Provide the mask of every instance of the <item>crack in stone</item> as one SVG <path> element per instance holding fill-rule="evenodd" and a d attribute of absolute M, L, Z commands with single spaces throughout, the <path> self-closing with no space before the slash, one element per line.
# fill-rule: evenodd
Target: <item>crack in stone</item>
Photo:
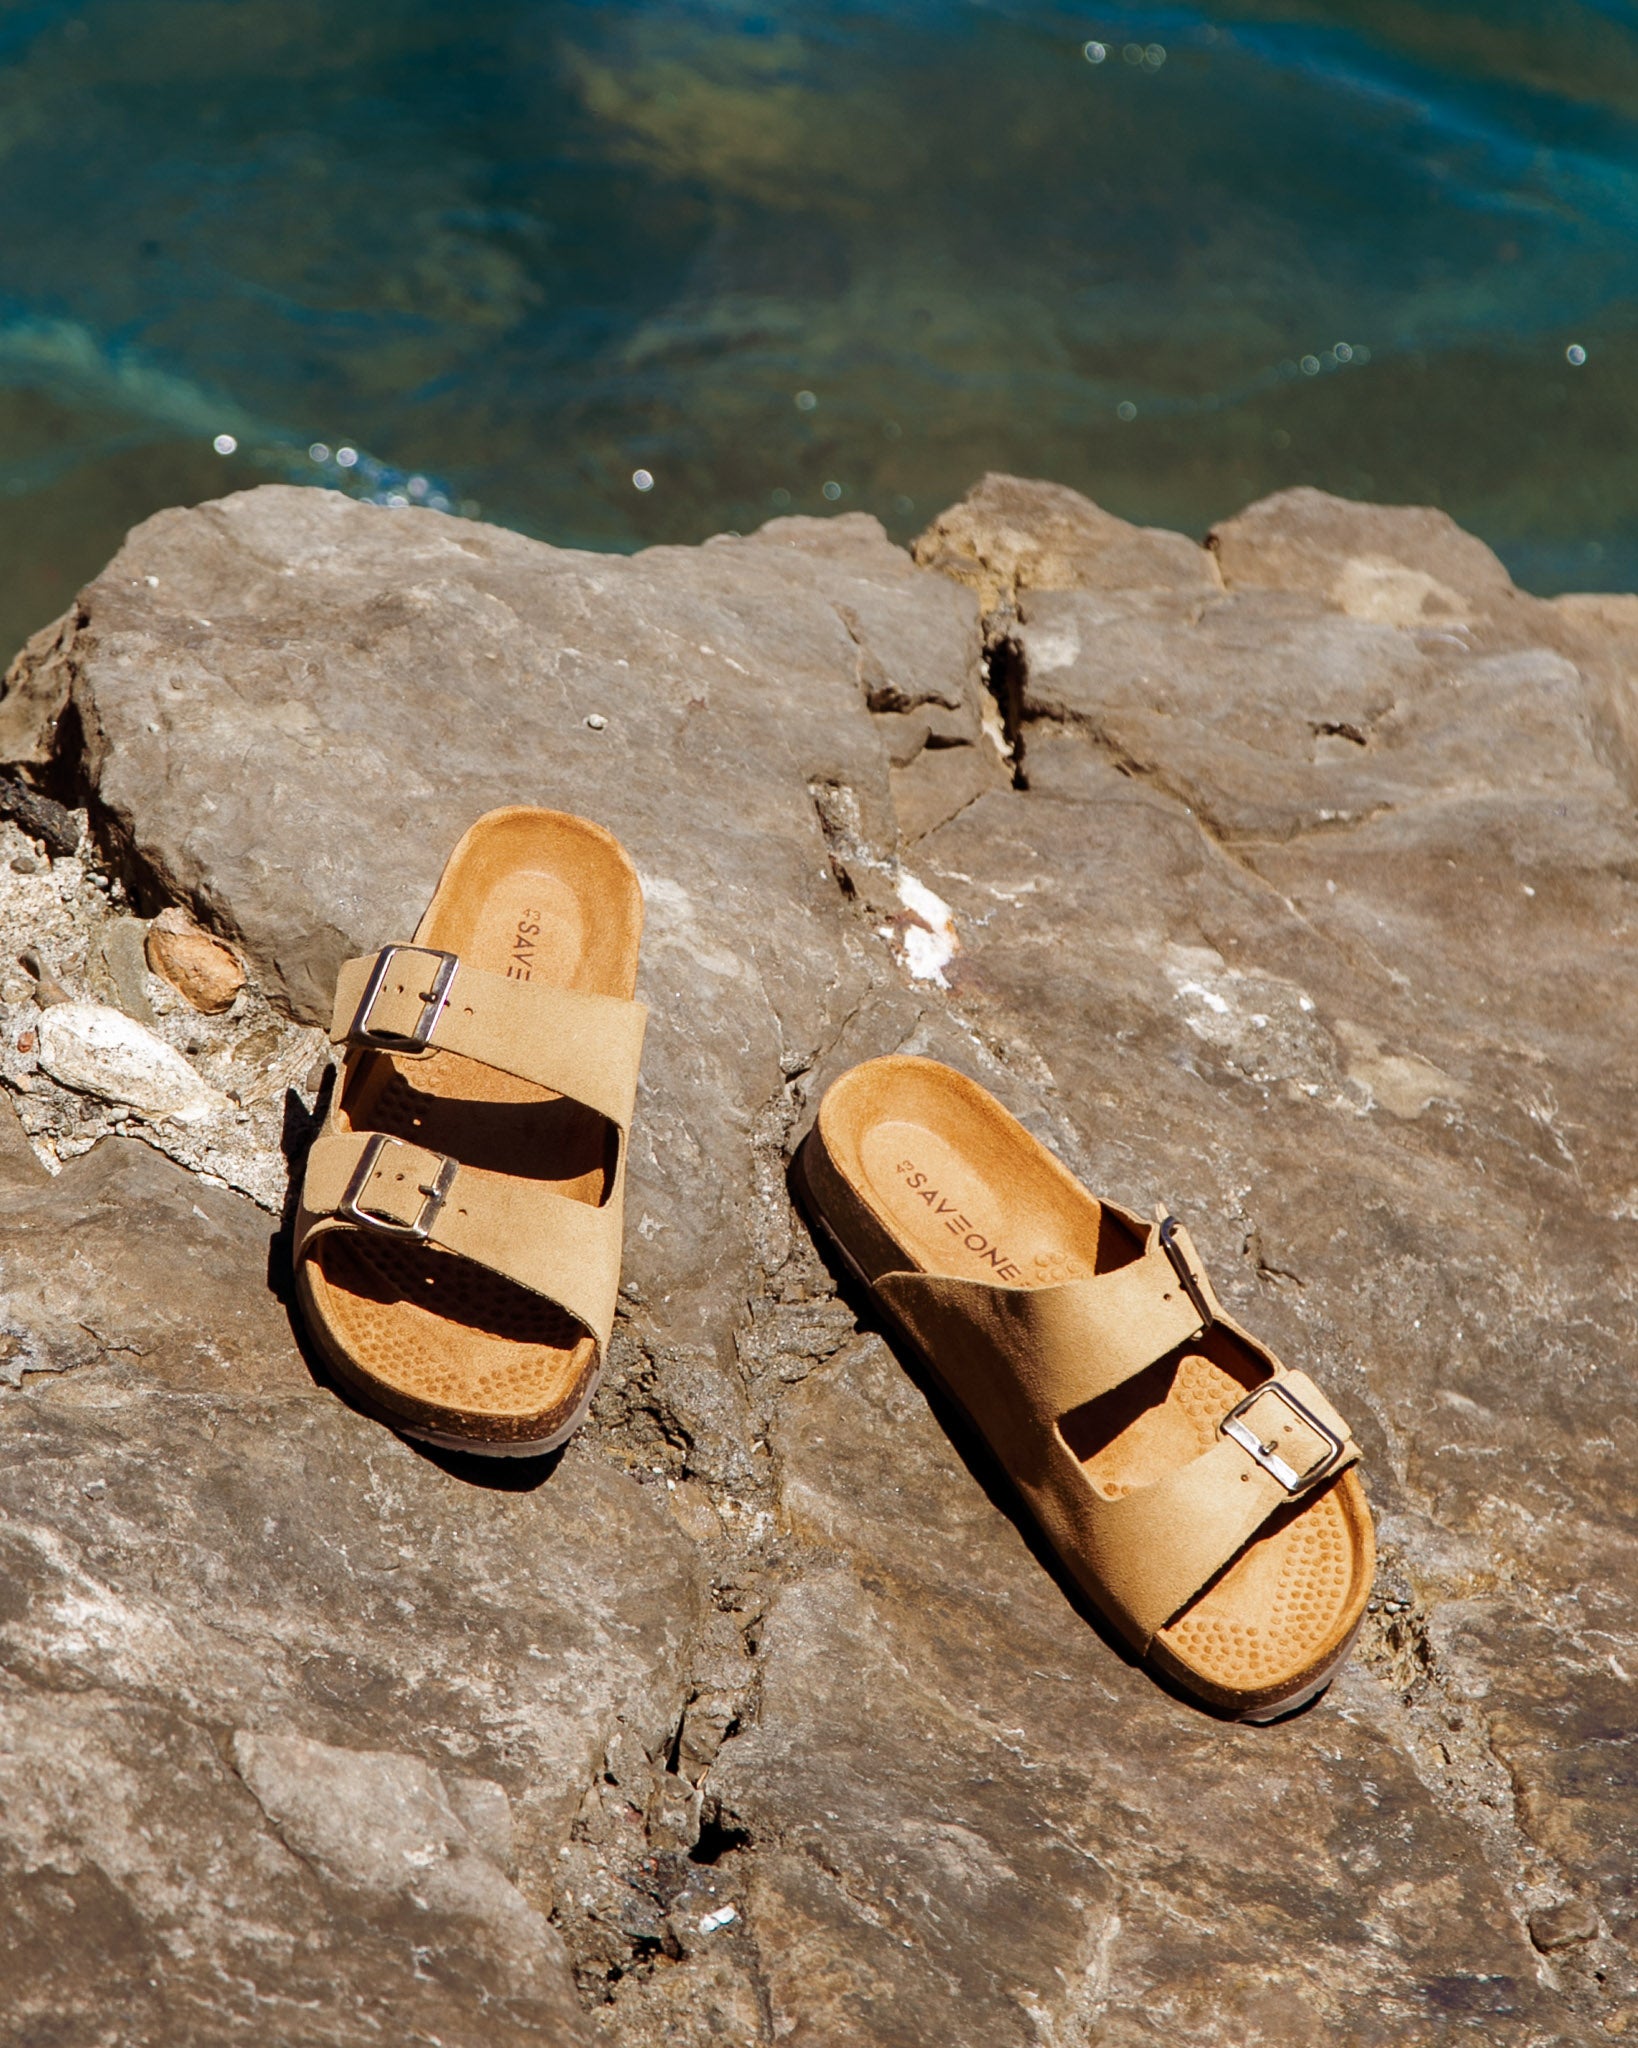
<path fill-rule="evenodd" d="M 983 681 L 996 705 L 1003 737 L 1011 760 L 1013 786 L 1022 792 L 1029 789 L 1026 755 L 1026 719 L 1024 710 L 1027 661 L 1023 645 L 1013 629 L 1017 615 L 1010 609 L 991 614 L 983 620 L 984 649 Z"/>
<path fill-rule="evenodd" d="M 1574 1885 L 1559 1860 L 1531 1835 L 1520 1818 L 1515 1771 L 1497 1747 L 1492 1721 L 1475 1702 L 1456 1697 L 1429 1627 L 1430 1609 L 1415 1587 L 1408 1563 L 1391 1545 L 1383 1545 L 1375 1589 L 1354 1655 L 1358 1666 L 1384 1698 L 1379 1711 L 1396 1732 L 1397 1744 L 1437 1808 L 1466 1831 L 1511 1907 L 1521 1940 L 1528 1943 L 1530 1912 L 1574 1894 Z M 1596 2013 L 1618 1989 L 1601 1983 L 1567 1985 L 1550 1963 L 1537 1963 L 1538 1979 L 1584 2013 Z"/>

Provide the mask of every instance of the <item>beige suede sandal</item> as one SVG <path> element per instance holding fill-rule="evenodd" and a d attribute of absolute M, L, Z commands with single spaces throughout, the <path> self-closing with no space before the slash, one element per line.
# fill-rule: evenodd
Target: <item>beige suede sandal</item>
<path fill-rule="evenodd" d="M 582 1421 L 599 1379 L 619 1285 L 625 1161 L 646 1013 L 633 999 L 642 919 L 641 885 L 622 847 L 604 829 L 567 814 L 516 806 L 481 817 L 455 847 L 413 941 L 345 964 L 339 978 L 331 1040 L 347 1050 L 327 1121 L 308 1158 L 295 1229 L 296 1287 L 308 1327 L 334 1372 L 397 1429 L 448 1448 L 517 1457 L 557 1447 Z"/>
<path fill-rule="evenodd" d="M 1155 1224 L 1092 1196 L 978 1084 L 932 1060 L 895 1056 L 864 1063 L 832 1085 L 795 1164 L 797 1189 L 853 1270 L 988 1443 L 1064 1562 L 1096 1606 L 1161 1672 L 1215 1709 L 1242 1720 L 1272 1720 L 1319 1693 L 1345 1659 L 1364 1610 L 1374 1574 L 1374 1530 L 1349 1429 L 1309 1378 L 1289 1370 L 1221 1310 L 1185 1230 L 1158 1211 Z"/>

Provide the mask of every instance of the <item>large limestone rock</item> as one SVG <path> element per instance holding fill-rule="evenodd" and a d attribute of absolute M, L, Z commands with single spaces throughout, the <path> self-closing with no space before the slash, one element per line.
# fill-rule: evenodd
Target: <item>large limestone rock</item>
<path fill-rule="evenodd" d="M 8 755 L 87 808 L 95 842 L 145 915 L 176 901 L 233 945 L 262 999 L 316 1019 L 338 958 L 408 929 L 456 833 L 492 803 L 540 800 L 599 818 L 632 848 L 649 901 L 642 990 L 652 1009 L 614 1363 L 592 1424 L 546 1472 L 496 1471 L 416 1453 L 340 1401 L 291 1336 L 275 1219 L 132 1139 L 110 1138 L 47 1178 L 15 1130 L 0 1131 L 0 1540 L 0 1855 L 8 1867 L 7 1996 L 21 2040 L 416 2039 L 786 2044 L 1576 2041 L 1618 2037 L 1633 2004 L 1637 1642 L 1631 1271 L 1638 1212 L 1632 1156 L 1637 627 L 1618 601 L 1536 602 L 1440 515 L 1285 493 L 1194 543 L 1130 527 L 1060 488 L 991 477 L 904 556 L 859 517 L 610 561 L 433 515 L 272 489 L 152 520 L 22 663 L 0 714 Z M 788 1205 L 783 1168 L 823 1085 L 854 1060 L 897 1048 L 931 1052 L 974 1072 L 1101 1190 L 1183 1212 L 1233 1307 L 1336 1391 L 1368 1449 L 1384 1568 L 1358 1657 L 1326 1699 L 1272 1729 L 1224 1727 L 1152 1683 L 1068 1591 L 984 1455 L 838 1286 Z M 38 1130 L 49 1077 L 0 1061 Z M 312 1084 L 285 1095 L 295 1158 Z"/>
<path fill-rule="evenodd" d="M 654 1745 L 681 1712 L 681 1663 L 698 1622 L 703 1592 L 690 1546 L 630 1479 L 591 1459 L 547 1488 L 500 1492 L 441 1469 L 349 1411 L 308 1373 L 268 1282 L 267 1222 L 241 1198 L 206 1187 L 145 1147 L 114 1139 L 44 1183 L 12 1183 L 0 1197 L 9 1373 L 0 1476 L 0 1859 L 6 1867 L 6 2006 L 17 2040 L 220 2041 L 243 2027 L 272 2038 L 350 2043 L 384 2028 L 401 2038 L 476 2039 L 476 2013 L 490 2012 L 486 2040 L 583 2039 L 565 1947 L 537 1890 L 544 1844 L 561 1841 L 608 1749 L 629 1727 Z M 535 1872 L 533 1901 L 515 1884 L 520 1852 Z"/>
<path fill-rule="evenodd" d="M 484 808 L 523 800 L 587 812 L 619 832 L 645 878 L 649 999 L 657 1002 L 631 1196 L 642 1285 L 673 1300 L 672 1338 L 723 1345 L 733 1327 L 750 1247 L 733 1199 L 755 1115 L 855 1005 L 863 983 L 836 963 L 834 886 L 810 784 L 847 789 L 867 837 L 890 854 L 895 842 L 889 763 L 871 717 L 939 716 L 950 728 L 943 752 L 997 758 L 979 730 L 979 650 L 975 601 L 945 581 L 920 575 L 870 520 L 782 521 L 751 540 L 625 559 L 554 552 L 507 532 L 446 518 L 393 525 L 336 496 L 279 487 L 148 522 L 84 599 L 81 624 L 56 670 L 110 842 L 149 898 L 180 898 L 232 940 L 264 985 L 307 1022 L 327 1022 L 336 967 L 347 956 L 410 933 L 455 837 Z"/>

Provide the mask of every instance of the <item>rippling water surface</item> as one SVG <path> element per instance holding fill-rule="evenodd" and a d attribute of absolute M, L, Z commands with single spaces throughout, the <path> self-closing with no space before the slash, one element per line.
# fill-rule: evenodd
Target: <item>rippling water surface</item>
<path fill-rule="evenodd" d="M 1126 515 L 1192 530 L 1287 482 L 1448 506 L 1535 588 L 1637 587 L 1638 6 L 1629 1 L 1226 0 L 1215 6 L 860 3 L 551 4 L 533 0 L 0 0 L 0 637 L 8 647 L 55 612 L 147 511 L 273 477 L 462 508 L 556 541 L 615 549 L 751 526 L 779 510 L 870 509 L 905 537 L 988 466 L 1064 479 Z"/>

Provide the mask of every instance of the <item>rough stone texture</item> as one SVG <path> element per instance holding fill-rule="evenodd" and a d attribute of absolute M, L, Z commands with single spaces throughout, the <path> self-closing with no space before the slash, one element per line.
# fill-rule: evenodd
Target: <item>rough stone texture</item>
<path fill-rule="evenodd" d="M 1305 486 L 1272 495 L 1216 528 L 1208 540 L 1229 589 L 1269 589 L 1317 597 L 1353 617 L 1406 627 L 1460 620 L 1518 596 L 1503 565 L 1487 546 L 1458 527 L 1448 515 L 1434 508 L 1362 505 Z"/>
<path fill-rule="evenodd" d="M 837 962 L 835 893 L 809 783 L 848 787 L 873 842 L 894 846 L 888 763 L 873 731 L 872 706 L 897 717 L 928 704 L 979 724 L 979 646 L 972 598 L 922 574 L 864 518 L 780 522 L 750 540 L 620 559 L 550 552 L 515 535 L 450 519 L 399 525 L 364 517 L 340 496 L 274 488 L 147 523 L 86 597 L 85 621 L 61 670 L 105 829 L 144 896 L 181 898 L 234 942 L 259 980 L 308 1022 L 326 1021 L 339 961 L 411 931 L 452 842 L 474 815 L 499 802 L 537 801 L 607 817 L 630 849 L 646 881 L 648 976 L 660 976 L 629 1201 L 647 1282 L 674 1301 L 670 1336 L 723 1345 L 737 1315 L 749 1250 L 737 1190 L 753 1114 L 846 1016 L 864 983 Z M 689 1200 L 675 1201 L 675 1166 L 686 1158 Z"/>
<path fill-rule="evenodd" d="M 49 1007 L 38 1027 L 40 1067 L 62 1086 L 129 1109 L 148 1120 L 200 1123 L 227 1110 L 227 1102 L 203 1081 L 185 1057 L 123 1012 L 107 1005 L 72 1001 Z"/>
<path fill-rule="evenodd" d="M 1632 1290 L 1638 606 L 1617 600 L 1533 601 L 1440 515 L 1283 493 L 1194 544 L 1131 528 L 1059 488 L 991 477 L 904 557 L 858 517 L 608 561 L 436 516 L 274 489 L 153 520 L 18 667 L 0 733 L 59 797 L 84 803 L 111 877 L 58 862 L 80 962 L 96 920 L 181 902 L 241 950 L 257 997 L 315 1017 L 337 958 L 407 930 L 458 830 L 494 802 L 540 800 L 597 817 L 632 848 L 649 900 L 642 990 L 651 1007 L 620 1326 L 594 1421 L 546 1473 L 478 1470 L 411 1452 L 314 1379 L 282 1318 L 282 1256 L 265 1213 L 117 1135 L 83 1156 L 0 1124 L 1 1391 L 0 1850 L 8 1865 L 8 1995 L 24 2040 L 599 2038 L 609 2043 L 900 2044 L 1582 2042 L 1621 2036 L 1633 2014 L 1638 1624 Z M 788 1204 L 783 1169 L 823 1085 L 852 1061 L 896 1048 L 931 1052 L 974 1072 L 1102 1191 L 1184 1213 L 1227 1301 L 1334 1390 L 1367 1447 L 1384 1561 L 1359 1655 L 1314 1708 L 1267 1730 L 1223 1726 L 1152 1683 L 1066 1589 L 985 1456 L 838 1288 Z M 0 1074 L 35 1117 L 34 996 L 4 982 Z M 46 914 L 45 878 L 0 871 L 0 893 Z M 313 1090 L 291 1091 L 287 1143 L 298 1158 Z"/>
<path fill-rule="evenodd" d="M 1584 1899 L 1571 1899 L 1554 1906 L 1543 1907 L 1531 1913 L 1528 1924 L 1532 1940 L 1539 1949 L 1546 1952 L 1567 1948 L 1594 1939 L 1600 1931 L 1599 1917 L 1595 1909 Z"/>
<path fill-rule="evenodd" d="M 4 1922 L 7 2039 L 163 2045 L 246 2037 L 342 2043 L 367 2038 L 570 2042 L 584 2037 L 561 1937 L 549 1924 L 554 1854 L 609 1746 L 624 1736 L 657 1748 L 679 1713 L 677 1662 L 700 1622 L 699 1570 L 687 1543 L 630 1479 L 587 1456 L 498 1490 L 440 1466 L 354 1414 L 309 1374 L 267 1283 L 269 1225 L 255 1209 L 140 1146 L 112 1138 L 43 1185 L 9 1185 L 0 1196 L 6 1319 L 0 1469 L 0 1850 L 9 1905 Z M 517 1829 L 517 1882 L 509 1873 L 508 1822 Z"/>
<path fill-rule="evenodd" d="M 36 632 L 8 665 L 0 708 L 0 755 L 9 762 L 40 765 L 51 757 L 55 737 L 54 720 L 62 702 L 61 665 L 66 652 L 72 645 L 79 622 L 76 612 L 71 613 Z M 78 840 L 64 833 L 59 841 L 60 851 L 72 852 Z"/>
<path fill-rule="evenodd" d="M 281 1014 L 260 987 L 245 986 L 227 1010 L 205 1017 L 166 979 L 147 970 L 143 919 L 132 915 L 127 890 L 87 853 L 48 858 L 46 842 L 10 820 L 0 823 L 0 1005 L 0 1075 L 40 1159 L 53 1170 L 111 1134 L 138 1138 L 213 1181 L 237 1188 L 274 1215 L 283 1208 L 288 1174 L 287 1149 L 305 1129 L 328 1063 L 324 1035 Z M 101 1023 L 90 1039 L 131 1038 L 136 1057 L 115 1059 L 70 1026 L 69 1062 L 56 1058 L 61 1027 L 50 1020 L 59 1009 L 94 1013 Z M 157 1069 L 168 1065 L 204 1114 L 184 1121 L 167 1115 L 150 1091 Z M 111 1017 L 95 997 L 117 1002 L 124 1015 Z M 152 1032 L 133 1021 L 140 1000 Z M 86 813 L 74 812 L 78 847 Z"/>
<path fill-rule="evenodd" d="M 112 918 L 100 930 L 89 965 L 91 983 L 96 994 L 143 1026 L 152 1026 L 157 1018 L 146 991 L 147 960 L 146 929 L 140 920 L 126 915 Z"/>

